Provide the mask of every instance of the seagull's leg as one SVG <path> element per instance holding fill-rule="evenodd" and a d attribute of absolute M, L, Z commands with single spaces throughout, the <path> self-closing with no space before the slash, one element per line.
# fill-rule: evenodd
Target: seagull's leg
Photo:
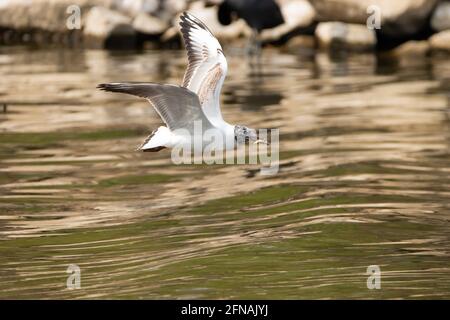
<path fill-rule="evenodd" d="M 249 45 L 251 49 L 247 52 L 249 53 L 250 66 L 258 82 L 261 82 L 262 70 L 261 58 L 262 48 L 261 42 L 259 38 L 259 34 L 257 30 L 254 28 L 252 30 L 252 36 L 251 36 Z"/>
<path fill-rule="evenodd" d="M 258 53 L 258 43 L 257 30 L 253 28 L 252 31 L 252 33 L 247 44 L 246 48 L 246 52 L 249 57 L 251 57 Z"/>
<path fill-rule="evenodd" d="M 261 42 L 258 37 L 255 42 L 256 48 L 256 50 L 255 61 L 258 74 L 261 74 L 262 65 L 261 61 L 262 53 L 262 47 Z"/>
<path fill-rule="evenodd" d="M 259 37 L 259 33 L 255 28 L 253 31 L 253 38 L 254 44 L 253 42 L 254 47 L 254 51 L 256 58 L 259 58 L 261 54 L 262 48 L 262 44 Z"/>

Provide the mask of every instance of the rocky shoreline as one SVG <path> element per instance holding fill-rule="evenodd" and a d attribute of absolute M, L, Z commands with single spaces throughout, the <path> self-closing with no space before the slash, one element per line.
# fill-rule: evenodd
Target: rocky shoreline
<path fill-rule="evenodd" d="M 178 28 L 178 16 L 183 10 L 188 10 L 205 22 L 224 45 L 243 46 L 252 32 L 243 20 L 237 20 L 228 26 L 221 26 L 217 18 L 217 3 L 222 0 L 58 0 L 0 0 L 0 44 L 5 45 L 21 44 L 46 45 L 93 48 L 144 48 L 180 47 L 181 43 Z M 397 1 L 375 0 L 278 0 L 286 23 L 275 28 L 263 31 L 260 37 L 263 45 L 282 46 L 291 50 L 302 49 L 341 50 L 361 52 L 380 50 L 389 52 L 395 55 L 424 55 L 434 52 L 450 53 L 450 1 L 442 0 L 405 0 Z"/>

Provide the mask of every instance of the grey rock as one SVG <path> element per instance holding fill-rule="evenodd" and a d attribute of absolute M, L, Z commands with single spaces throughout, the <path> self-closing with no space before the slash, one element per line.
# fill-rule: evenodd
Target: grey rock
<path fill-rule="evenodd" d="M 314 9 L 308 1 L 304 0 L 285 0 L 280 3 L 282 13 L 286 23 L 271 29 L 262 30 L 264 31 L 261 34 L 261 40 L 264 42 L 269 42 L 278 40 L 284 36 L 299 28 L 306 27 L 312 25 L 315 19 L 316 14 Z"/>
<path fill-rule="evenodd" d="M 338 48 L 359 51 L 365 51 L 373 49 L 376 44 L 376 36 L 374 31 L 369 29 L 365 25 L 349 24 L 341 22 L 323 22 L 318 24 L 315 34 L 318 41 L 319 47 L 327 49 L 334 48 Z"/>
<path fill-rule="evenodd" d="M 100 48 L 105 48 L 117 46 L 118 47 L 133 47 L 134 45 L 135 32 L 133 28 L 129 17 L 112 10 L 102 7 L 92 7 L 86 15 L 83 33 L 85 37 L 85 42 L 89 47 Z"/>
<path fill-rule="evenodd" d="M 434 51 L 438 51 L 450 53 L 450 30 L 445 30 L 433 35 L 429 40 L 430 45 L 432 50 Z"/>
<path fill-rule="evenodd" d="M 75 6 L 80 8 L 82 23 L 84 14 L 93 6 L 98 5 L 102 5 L 106 6 L 110 5 L 110 0 L 32 0 L 0 0 L 0 26 L 16 30 L 40 30 L 58 33 L 65 33 L 70 31 L 66 24 L 67 20 L 70 15 L 67 11 L 70 6 Z"/>
<path fill-rule="evenodd" d="M 427 23 L 427 19 L 439 0 L 401 0 L 397 1 L 389 0 L 309 0 L 316 10 L 319 21 L 338 21 L 350 23 L 362 24 L 366 25 L 368 17 L 373 13 L 368 13 L 368 8 L 373 5 L 380 9 L 381 16 L 381 27 L 380 32 L 390 36 L 406 36 L 414 34 L 422 28 Z"/>
<path fill-rule="evenodd" d="M 435 30 L 440 31 L 450 29 L 450 2 L 443 2 L 438 5 L 433 13 L 431 20 L 431 25 Z"/>
<path fill-rule="evenodd" d="M 168 28 L 168 24 L 164 21 L 156 17 L 149 15 L 145 13 L 139 13 L 134 19 L 132 25 L 135 30 L 142 33 L 150 35 L 160 35 L 164 33 Z"/>
<path fill-rule="evenodd" d="M 174 14 L 179 13 L 183 11 L 187 8 L 188 2 L 189 1 L 183 0 L 164 0 L 162 4 L 164 11 L 169 12 L 167 13 Z"/>
<path fill-rule="evenodd" d="M 205 23 L 208 27 L 218 39 L 222 41 L 227 42 L 233 41 L 242 37 L 251 36 L 251 30 L 243 20 L 239 19 L 227 26 L 221 25 L 217 16 L 218 12 L 218 7 L 206 7 L 203 1 L 197 1 L 192 4 L 189 8 L 189 12 Z M 177 16 L 173 24 L 175 27 L 178 23 L 179 20 Z"/>
<path fill-rule="evenodd" d="M 387 55 L 390 56 L 403 59 L 406 58 L 421 58 L 427 55 L 430 51 L 430 46 L 429 42 L 425 40 L 421 41 L 412 41 L 412 40 L 407 42 L 388 52 Z"/>
<path fill-rule="evenodd" d="M 141 13 L 145 13 L 150 14 L 155 13 L 158 9 L 160 4 L 160 0 L 113 0 L 111 7 L 113 9 L 121 12 L 132 17 L 136 17 Z"/>
<path fill-rule="evenodd" d="M 169 22 L 176 16 L 187 9 L 188 1 L 184 0 L 163 0 L 161 3 L 161 7 L 159 12 L 158 13 L 158 17 L 168 22 Z"/>

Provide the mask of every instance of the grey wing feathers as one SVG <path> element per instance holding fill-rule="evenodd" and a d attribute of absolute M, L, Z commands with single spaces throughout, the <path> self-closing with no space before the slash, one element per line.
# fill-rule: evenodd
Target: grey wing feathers
<path fill-rule="evenodd" d="M 173 85 L 165 85 L 149 83 L 110 83 L 108 84 L 100 84 L 96 87 L 105 91 L 124 93 L 146 98 L 151 103 L 170 130 L 181 129 L 186 129 L 193 133 L 194 121 L 202 121 L 203 130 L 212 126 L 204 114 L 201 108 L 198 96 L 187 88 Z"/>

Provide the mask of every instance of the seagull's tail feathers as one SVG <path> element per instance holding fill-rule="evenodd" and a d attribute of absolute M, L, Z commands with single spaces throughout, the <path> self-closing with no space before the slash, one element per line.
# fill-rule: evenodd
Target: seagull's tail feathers
<path fill-rule="evenodd" d="M 170 140 L 171 132 L 167 127 L 162 126 L 153 131 L 146 139 L 137 149 L 137 151 L 150 152 L 157 152 L 165 148 L 170 144 Z"/>

